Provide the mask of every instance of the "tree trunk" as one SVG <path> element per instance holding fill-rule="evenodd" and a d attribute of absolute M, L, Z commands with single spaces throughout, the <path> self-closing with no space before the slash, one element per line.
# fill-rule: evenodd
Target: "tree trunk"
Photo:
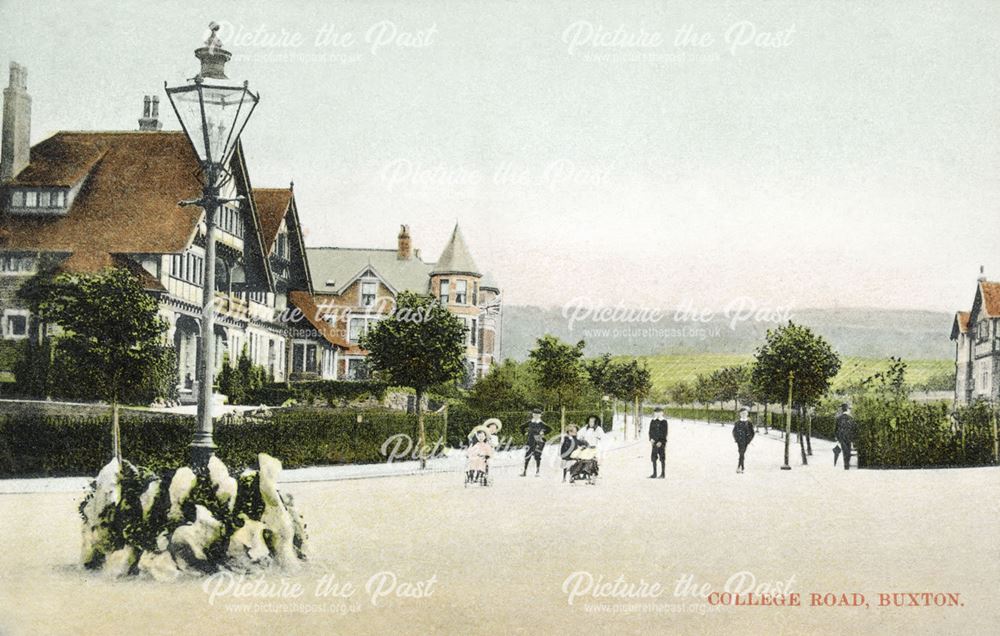
<path fill-rule="evenodd" d="M 791 421 L 791 413 L 793 394 L 793 389 L 794 373 L 789 371 L 788 409 L 782 408 L 785 412 L 786 420 L 784 446 L 784 465 L 780 468 L 783 470 L 790 470 L 789 457 L 789 453 Z"/>
<path fill-rule="evenodd" d="M 566 421 L 566 411 L 565 406 L 560 406 L 560 422 L 561 430 L 560 443 L 565 434 L 566 424 L 565 419 Z"/>
<path fill-rule="evenodd" d="M 112 403 L 112 449 L 114 458 L 121 464 L 120 432 L 119 423 L 119 408 L 118 401 L 114 400 Z"/>
<path fill-rule="evenodd" d="M 811 439 L 811 435 L 812 413 L 807 411 L 807 425 L 806 434 L 807 454 L 812 457 Z"/>
<path fill-rule="evenodd" d="M 422 407 L 422 390 L 416 389 L 416 408 L 418 423 L 418 451 L 420 459 L 420 469 L 426 469 L 426 441 L 424 415 Z"/>
<path fill-rule="evenodd" d="M 641 429 L 641 418 L 639 398 L 637 395 L 634 399 L 635 428 L 636 440 L 640 439 Z"/>
<path fill-rule="evenodd" d="M 798 431 L 798 439 L 800 446 L 801 456 L 803 466 L 808 464 L 805 446 L 805 435 L 803 430 L 803 422 L 804 416 L 803 407 L 800 406 L 800 420 L 797 427 Z"/>

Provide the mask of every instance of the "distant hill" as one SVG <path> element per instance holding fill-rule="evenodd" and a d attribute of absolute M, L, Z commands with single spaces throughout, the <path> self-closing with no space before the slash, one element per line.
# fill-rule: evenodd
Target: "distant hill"
<path fill-rule="evenodd" d="M 547 333 L 568 341 L 586 340 L 586 354 L 644 355 L 701 353 L 751 355 L 775 322 L 740 321 L 731 328 L 730 320 L 721 314 L 706 322 L 675 320 L 675 312 L 665 310 L 657 322 L 598 322 L 583 320 L 571 324 L 559 308 L 544 308 L 529 306 L 505 306 L 503 311 L 502 356 L 524 360 L 537 338 Z M 949 339 L 952 317 L 948 313 L 916 310 L 838 309 L 806 309 L 791 312 L 793 322 L 807 326 L 825 338 L 843 356 L 874 358 L 896 356 L 912 360 L 951 360 L 954 356 L 953 344 Z"/>

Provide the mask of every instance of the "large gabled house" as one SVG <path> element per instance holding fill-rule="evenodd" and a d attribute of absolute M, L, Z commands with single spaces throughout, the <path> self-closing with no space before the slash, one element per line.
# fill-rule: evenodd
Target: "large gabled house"
<path fill-rule="evenodd" d="M 485 374 L 498 359 L 501 312 L 500 290 L 496 283 L 477 266 L 457 223 L 437 262 L 424 262 L 419 250 L 413 249 L 408 226 L 401 226 L 395 249 L 327 247 L 310 247 L 307 251 L 312 277 L 313 294 L 293 294 L 293 300 L 315 327 L 325 330 L 329 342 L 335 345 L 327 362 L 333 365 L 324 372 L 341 379 L 364 379 L 369 373 L 365 360 L 367 353 L 359 344 L 361 338 L 374 323 L 393 311 L 397 295 L 403 291 L 432 296 L 466 324 L 466 385 Z"/>
<path fill-rule="evenodd" d="M 956 372 L 955 401 L 957 405 L 966 405 L 978 400 L 997 401 L 1000 397 L 1000 282 L 989 281 L 980 276 L 970 312 L 957 312 L 952 325 L 951 340 L 955 342 L 956 350 L 955 368 Z"/>
<path fill-rule="evenodd" d="M 157 297 L 161 315 L 170 326 L 166 338 L 176 346 L 178 387 L 182 400 L 196 398 L 206 227 L 202 208 L 180 206 L 179 201 L 199 198 L 202 187 L 199 162 L 184 133 L 159 131 L 155 100 L 147 98 L 139 131 L 99 132 L 59 132 L 29 148 L 30 108 L 24 68 L 12 63 L 10 85 L 4 92 L 3 150 L 0 162 L 0 334 L 5 342 L 44 337 L 52 326 L 40 324 L 19 299 L 16 291 L 31 277 L 46 271 L 94 272 L 107 267 L 122 267 L 134 273 L 147 291 Z M 224 198 L 244 197 L 223 205 L 217 213 L 216 318 L 216 365 L 220 367 L 227 352 L 232 363 L 245 348 L 254 362 L 263 366 L 279 381 L 294 371 L 296 337 L 283 317 L 290 292 L 311 292 L 311 282 L 293 189 L 258 189 L 251 186 L 243 147 L 238 145 L 229 166 L 231 177 L 220 192 Z M 322 339 L 312 344 L 325 349 L 334 346 Z"/>

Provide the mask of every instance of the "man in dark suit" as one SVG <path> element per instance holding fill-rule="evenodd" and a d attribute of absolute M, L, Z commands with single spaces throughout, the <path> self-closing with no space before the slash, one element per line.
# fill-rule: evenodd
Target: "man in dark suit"
<path fill-rule="evenodd" d="M 755 435 L 754 425 L 749 421 L 749 410 L 746 408 L 741 408 L 738 421 L 734 424 L 733 432 L 733 436 L 738 446 L 739 457 L 738 462 L 737 473 L 744 473 L 745 450 Z"/>
<path fill-rule="evenodd" d="M 850 413 L 850 404 L 844 403 L 841 407 L 841 413 L 837 416 L 835 434 L 837 440 L 844 457 L 844 469 L 849 471 L 852 446 L 855 440 L 856 430 L 856 423 Z"/>
<path fill-rule="evenodd" d="M 668 434 L 668 423 L 664 416 L 662 407 L 657 407 L 654 411 L 654 415 L 649 427 L 649 439 L 651 443 L 651 459 L 653 467 L 653 472 L 648 478 L 665 478 L 665 450 Z M 659 461 L 661 469 L 659 476 L 657 474 L 657 461 Z"/>

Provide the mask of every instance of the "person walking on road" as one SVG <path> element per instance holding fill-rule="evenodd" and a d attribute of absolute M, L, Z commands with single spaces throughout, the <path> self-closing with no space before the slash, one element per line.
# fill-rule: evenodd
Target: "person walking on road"
<path fill-rule="evenodd" d="M 522 477 L 526 476 L 529 463 L 534 457 L 536 465 L 536 477 L 540 476 L 540 466 L 542 453 L 546 442 L 546 435 L 551 431 L 550 427 L 543 422 L 541 418 L 541 408 L 532 409 L 531 420 L 523 426 L 526 434 L 526 447 L 523 470 L 521 474 Z"/>
<path fill-rule="evenodd" d="M 849 470 L 852 451 L 852 446 L 855 440 L 856 432 L 856 423 L 850 413 L 850 405 L 844 402 L 841 406 L 841 413 L 837 416 L 836 421 L 835 435 L 844 457 L 844 469 Z"/>
<path fill-rule="evenodd" d="M 755 430 L 753 425 L 749 420 L 749 412 L 747 408 L 742 408 L 739 414 L 739 418 L 734 425 L 733 434 L 734 439 L 737 444 L 739 453 L 737 473 L 743 473 L 746 448 L 752 440 L 755 435 Z"/>
<path fill-rule="evenodd" d="M 653 471 L 649 478 L 665 478 L 665 451 L 668 435 L 668 421 L 665 419 L 662 407 L 656 407 L 654 411 L 654 415 L 649 427 L 649 438 L 651 445 L 651 458 Z M 657 475 L 657 461 L 659 461 L 661 469 L 659 475 Z"/>

